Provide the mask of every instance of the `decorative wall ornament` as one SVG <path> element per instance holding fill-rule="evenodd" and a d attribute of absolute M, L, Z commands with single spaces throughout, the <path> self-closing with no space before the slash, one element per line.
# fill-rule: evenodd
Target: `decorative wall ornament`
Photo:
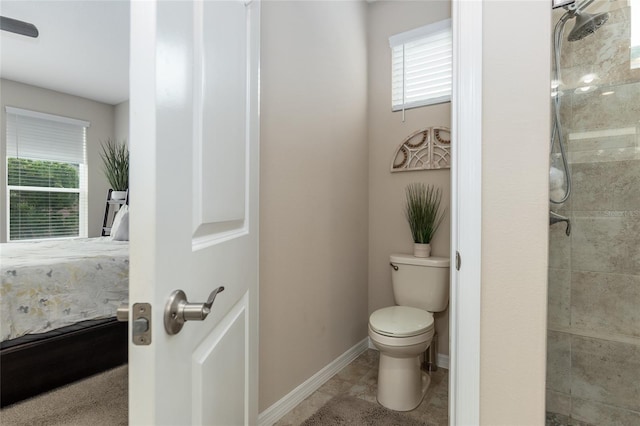
<path fill-rule="evenodd" d="M 391 165 L 391 172 L 438 169 L 450 168 L 451 153 L 450 148 L 451 137 L 449 128 L 442 126 L 435 126 L 414 132 L 401 143 L 395 152 Z"/>

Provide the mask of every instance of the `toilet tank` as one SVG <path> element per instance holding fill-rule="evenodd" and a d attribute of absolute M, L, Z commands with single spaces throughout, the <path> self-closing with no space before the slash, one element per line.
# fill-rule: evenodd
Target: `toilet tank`
<path fill-rule="evenodd" d="M 449 297 L 449 270 L 450 262 L 449 258 L 432 257 L 426 258 L 420 258 L 407 254 L 394 254 L 390 256 L 393 290 L 395 303 L 400 306 L 410 306 L 432 312 L 444 311 L 448 305 Z"/>

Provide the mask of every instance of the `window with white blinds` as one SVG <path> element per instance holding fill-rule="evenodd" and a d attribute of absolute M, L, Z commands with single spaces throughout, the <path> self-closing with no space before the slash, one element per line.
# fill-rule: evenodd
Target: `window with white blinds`
<path fill-rule="evenodd" d="M 452 73 L 452 39 L 451 20 L 447 19 L 406 32 L 395 35 L 389 38 L 390 46 L 392 50 L 392 110 L 395 111 L 451 101 Z"/>
<path fill-rule="evenodd" d="M 6 107 L 6 134 L 7 138 L 6 159 L 8 204 L 8 235 L 10 241 L 33 239 L 80 237 L 87 237 L 87 185 L 86 148 L 86 130 L 90 123 L 80 120 L 10 107 Z"/>

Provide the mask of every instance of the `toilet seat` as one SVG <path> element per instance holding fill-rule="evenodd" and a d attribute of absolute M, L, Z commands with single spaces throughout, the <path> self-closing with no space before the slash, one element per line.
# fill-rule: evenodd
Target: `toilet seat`
<path fill-rule="evenodd" d="M 433 314 L 427 311 L 416 308 L 404 306 L 393 306 L 380 309 L 372 313 L 369 320 L 369 324 L 372 330 L 377 333 L 385 336 L 394 337 L 410 337 L 419 335 L 427 332 L 433 329 L 434 325 L 434 321 Z"/>

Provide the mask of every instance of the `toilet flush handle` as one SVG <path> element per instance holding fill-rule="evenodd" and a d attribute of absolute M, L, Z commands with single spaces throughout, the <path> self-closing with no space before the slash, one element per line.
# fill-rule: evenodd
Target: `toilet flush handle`
<path fill-rule="evenodd" d="M 391 262 L 390 261 L 390 266 L 396 271 L 398 271 L 399 267 Z"/>

